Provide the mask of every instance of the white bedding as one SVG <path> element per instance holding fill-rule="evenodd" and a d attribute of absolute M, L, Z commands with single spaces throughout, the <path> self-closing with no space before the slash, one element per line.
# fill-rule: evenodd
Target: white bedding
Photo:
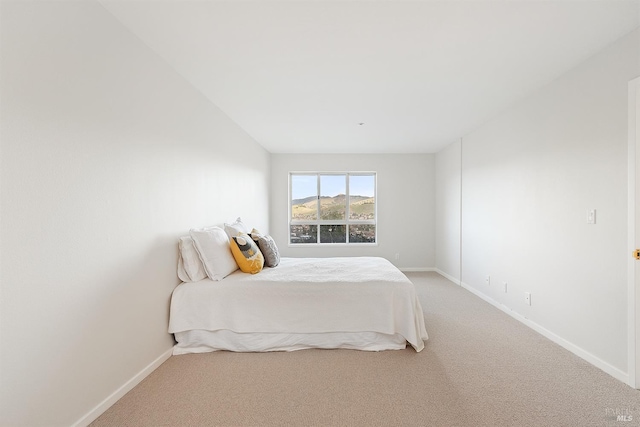
<path fill-rule="evenodd" d="M 180 284 L 173 292 L 170 316 L 169 332 L 174 333 L 178 342 L 174 349 L 174 354 L 219 350 L 252 351 L 293 350 L 312 347 L 329 348 L 357 348 L 369 350 L 404 347 L 404 339 L 418 351 L 422 350 L 427 336 L 423 313 L 412 282 L 390 262 L 382 258 L 358 257 L 354 258 L 283 258 L 277 268 L 266 268 L 260 273 L 252 275 L 237 271 L 220 281 L 203 280 L 198 282 Z"/>

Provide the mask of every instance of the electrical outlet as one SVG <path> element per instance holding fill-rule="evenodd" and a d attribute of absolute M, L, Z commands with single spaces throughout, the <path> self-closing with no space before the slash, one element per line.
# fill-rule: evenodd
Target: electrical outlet
<path fill-rule="evenodd" d="M 527 305 L 531 306 L 531 294 L 529 292 L 525 292 L 525 301 L 527 304 Z"/>
<path fill-rule="evenodd" d="M 490 276 L 486 276 L 485 279 L 485 281 L 486 285 L 490 286 Z"/>
<path fill-rule="evenodd" d="M 507 293 L 508 291 L 508 286 L 507 282 L 503 282 L 503 287 L 504 293 Z"/>
<path fill-rule="evenodd" d="M 395 253 L 395 259 L 398 260 L 400 259 L 400 253 Z"/>

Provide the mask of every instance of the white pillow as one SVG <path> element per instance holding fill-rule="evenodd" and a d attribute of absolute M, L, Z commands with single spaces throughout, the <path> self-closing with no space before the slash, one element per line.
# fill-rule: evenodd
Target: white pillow
<path fill-rule="evenodd" d="M 189 282 L 190 280 L 189 276 L 186 273 L 184 269 L 183 260 L 182 262 L 182 257 L 178 256 L 178 263 L 177 274 L 179 278 L 182 282 Z"/>
<path fill-rule="evenodd" d="M 213 280 L 219 281 L 239 268 L 231 252 L 228 237 L 224 230 L 219 227 L 212 227 L 203 229 L 191 229 L 190 234 L 208 277 Z"/>
<path fill-rule="evenodd" d="M 207 274 L 197 251 L 194 245 L 193 239 L 189 236 L 179 237 L 179 253 L 178 276 L 184 282 L 195 282 L 203 279 L 207 277 Z"/>
<path fill-rule="evenodd" d="M 224 229 L 230 239 L 237 236 L 242 233 L 246 234 L 250 234 L 251 230 L 243 223 L 239 216 L 234 223 L 230 224 L 224 223 Z"/>

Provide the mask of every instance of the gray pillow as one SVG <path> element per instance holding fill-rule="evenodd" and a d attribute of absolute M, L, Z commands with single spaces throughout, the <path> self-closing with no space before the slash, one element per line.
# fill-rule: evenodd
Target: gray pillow
<path fill-rule="evenodd" d="M 275 267 L 279 264 L 280 260 L 279 252 L 274 240 L 271 236 L 264 236 L 261 234 L 252 231 L 251 235 L 252 239 L 258 244 L 258 246 L 264 257 L 264 265 L 267 267 Z"/>

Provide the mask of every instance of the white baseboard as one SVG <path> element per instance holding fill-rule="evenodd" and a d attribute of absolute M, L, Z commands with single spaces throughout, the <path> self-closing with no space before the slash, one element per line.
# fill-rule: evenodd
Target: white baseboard
<path fill-rule="evenodd" d="M 403 272 L 430 272 L 435 271 L 435 268 L 431 267 L 432 268 L 412 268 L 408 267 L 410 268 L 398 268 Z"/>
<path fill-rule="evenodd" d="M 452 282 L 457 285 L 461 285 L 461 284 L 460 280 L 452 276 L 437 268 L 433 270 L 445 278 L 446 278 Z"/>
<path fill-rule="evenodd" d="M 568 341 L 513 310 L 505 305 L 484 294 L 476 289 L 462 282 L 461 286 L 470 292 L 524 324 L 545 337 L 581 358 L 615 378 L 628 385 L 628 374 L 613 366 L 578 346 Z"/>
<path fill-rule="evenodd" d="M 164 362 L 171 357 L 173 351 L 173 347 L 160 356 L 123 385 L 75 423 L 74 422 L 73 427 L 86 427 L 103 413 L 156 369 Z"/>

